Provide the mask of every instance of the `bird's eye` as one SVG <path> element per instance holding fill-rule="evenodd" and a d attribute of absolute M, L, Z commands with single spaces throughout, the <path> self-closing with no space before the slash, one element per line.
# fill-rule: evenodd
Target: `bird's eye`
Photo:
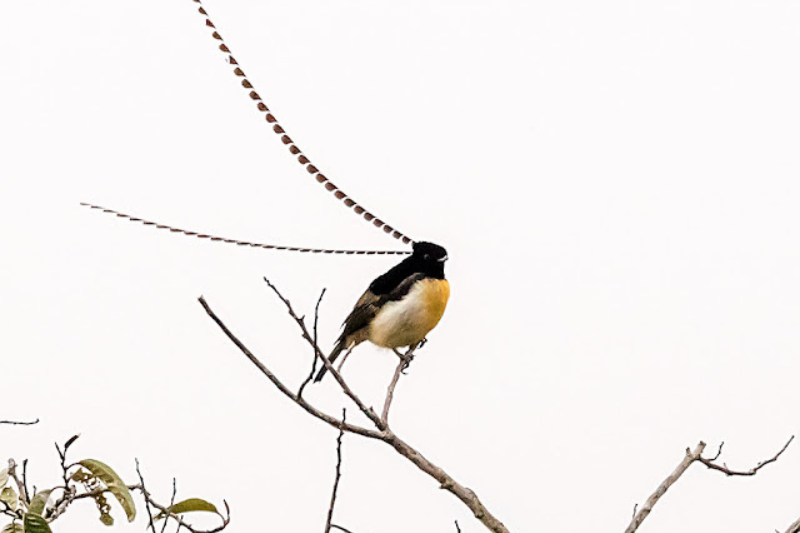
<path fill-rule="evenodd" d="M 424 259 L 426 260 L 430 259 L 430 255 L 428 254 L 424 254 Z"/>

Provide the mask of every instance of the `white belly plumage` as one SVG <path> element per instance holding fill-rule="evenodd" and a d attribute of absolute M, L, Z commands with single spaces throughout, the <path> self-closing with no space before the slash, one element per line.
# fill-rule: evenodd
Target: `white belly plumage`
<path fill-rule="evenodd" d="M 421 341 L 439 322 L 444 312 L 449 296 L 449 285 L 446 280 L 426 279 L 416 283 L 405 297 L 400 300 L 388 302 L 383 306 L 371 323 L 369 333 L 369 340 L 379 346 L 393 348 L 412 345 Z"/>

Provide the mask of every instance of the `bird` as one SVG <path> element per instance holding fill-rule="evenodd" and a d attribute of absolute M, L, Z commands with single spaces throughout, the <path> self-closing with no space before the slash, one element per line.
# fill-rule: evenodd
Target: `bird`
<path fill-rule="evenodd" d="M 368 288 L 359 299 L 343 323 L 342 331 L 329 357 L 331 364 L 345 351 L 345 359 L 353 348 L 367 340 L 378 346 L 393 349 L 398 356 L 403 357 L 396 349 L 406 346 L 414 348 L 425 340 L 428 333 L 438 324 L 444 313 L 450 294 L 450 286 L 444 275 L 444 264 L 448 258 L 446 248 L 430 242 L 414 242 L 412 254 L 389 270 L 372 281 Z M 319 382 L 327 372 L 327 367 L 323 366 L 315 377 L 315 382 Z"/>

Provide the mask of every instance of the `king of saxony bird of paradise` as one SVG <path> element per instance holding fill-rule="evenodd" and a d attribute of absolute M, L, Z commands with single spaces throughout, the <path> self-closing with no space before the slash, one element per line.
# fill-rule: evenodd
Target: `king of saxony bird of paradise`
<path fill-rule="evenodd" d="M 377 217 L 345 193 L 317 168 L 287 134 L 273 113 L 261 99 L 204 9 L 200 6 L 199 11 L 205 18 L 207 26 L 213 29 L 212 37 L 220 42 L 219 49 L 226 55 L 229 65 L 234 65 L 233 74 L 241 79 L 241 86 L 249 91 L 249 96 L 272 129 L 304 169 L 348 208 L 374 226 L 406 244 L 412 244 L 410 255 L 385 273 L 375 278 L 357 302 L 343 323 L 342 330 L 329 357 L 331 363 L 344 353 L 339 368 L 353 349 L 366 340 L 377 346 L 391 349 L 408 363 L 414 350 L 426 341 L 426 336 L 442 319 L 450 294 L 450 288 L 444 274 L 444 264 L 448 257 L 445 248 L 431 242 L 415 241 Z M 275 250 L 310 253 L 356 255 L 409 255 L 407 250 L 351 250 L 327 249 L 258 243 L 227 238 L 182 229 L 150 221 L 92 204 L 82 203 L 84 206 L 111 214 L 121 218 L 192 237 L 231 244 Z M 314 381 L 319 382 L 326 373 L 328 367 L 322 367 Z M 404 355 L 397 350 L 409 346 L 408 352 Z"/>

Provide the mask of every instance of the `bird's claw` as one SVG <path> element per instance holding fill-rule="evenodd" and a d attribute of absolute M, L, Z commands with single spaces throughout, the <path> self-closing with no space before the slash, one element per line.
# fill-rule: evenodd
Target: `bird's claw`
<path fill-rule="evenodd" d="M 401 374 L 406 375 L 407 373 L 406 371 L 409 367 L 414 358 L 414 354 L 407 354 L 401 357 L 403 364 L 401 370 Z"/>

